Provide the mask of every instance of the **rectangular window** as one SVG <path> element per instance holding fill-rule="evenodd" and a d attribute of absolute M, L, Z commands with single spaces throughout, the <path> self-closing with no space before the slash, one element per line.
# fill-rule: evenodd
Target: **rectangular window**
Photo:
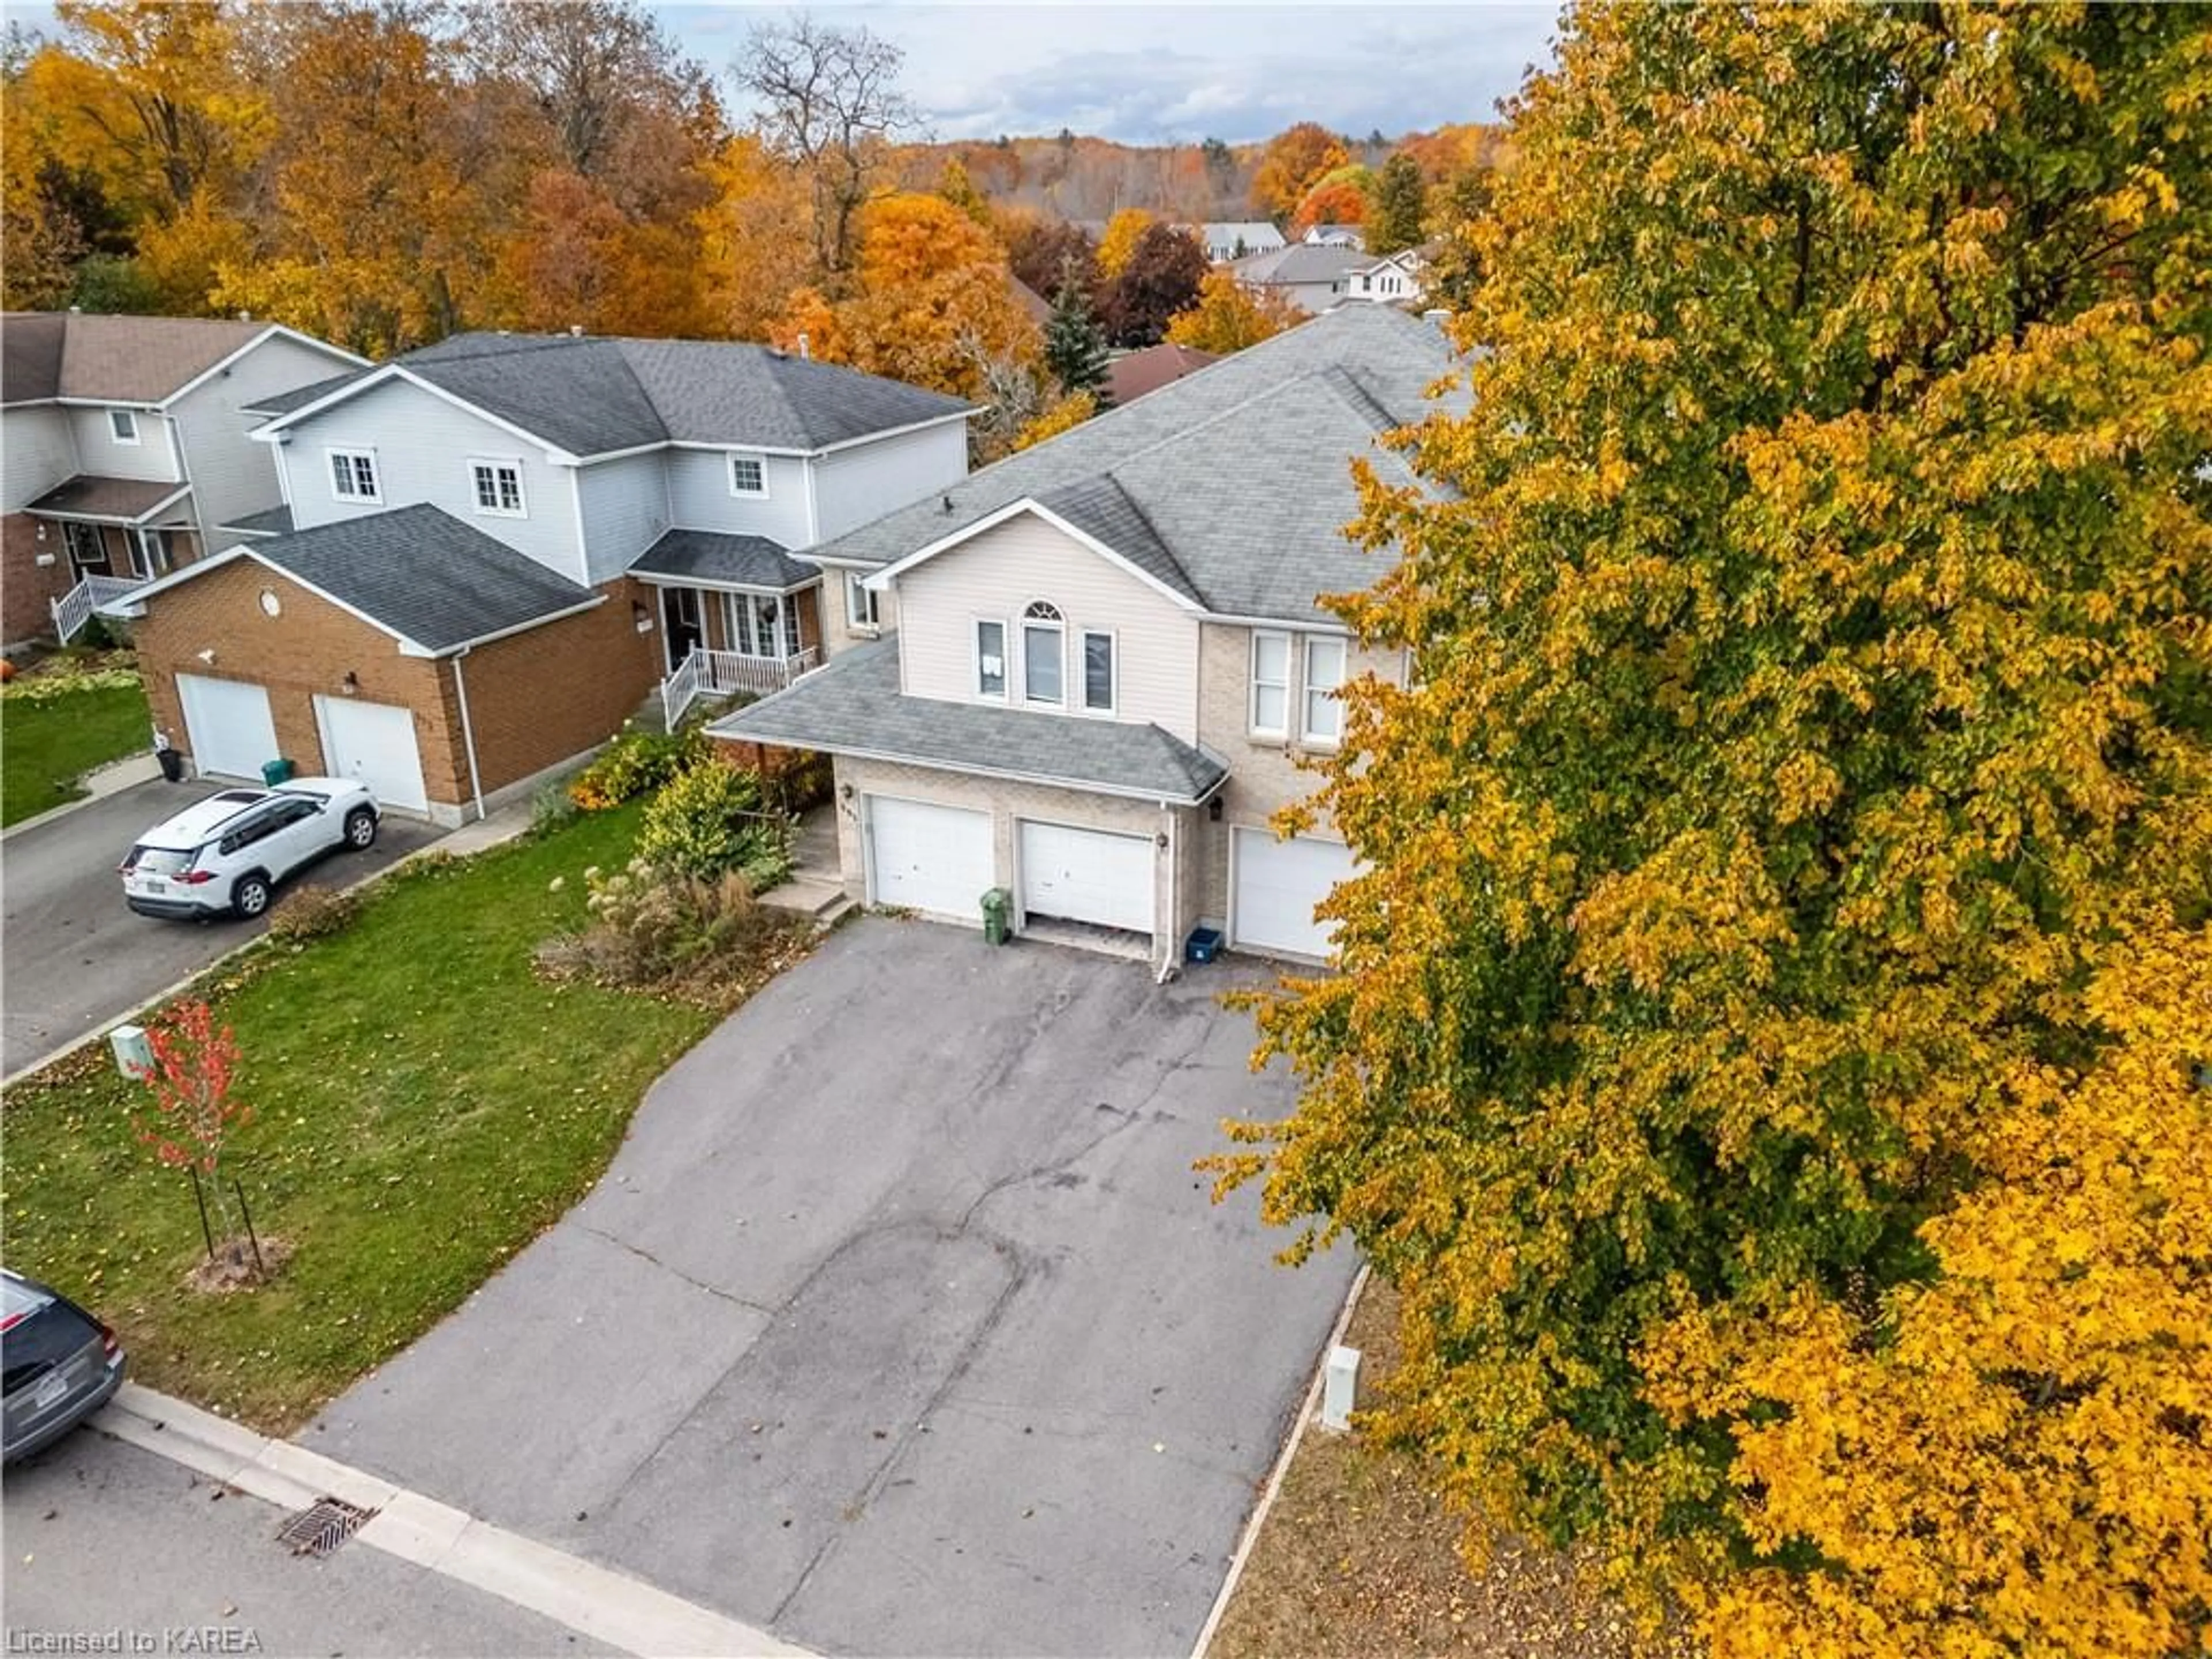
<path fill-rule="evenodd" d="M 732 495 L 764 497 L 767 494 L 764 460 L 761 456 L 732 454 L 730 459 L 730 486 Z"/>
<path fill-rule="evenodd" d="M 1252 637 L 1249 728 L 1254 735 L 1277 737 L 1287 736 L 1289 640 L 1285 634 L 1255 631 Z"/>
<path fill-rule="evenodd" d="M 725 593 L 724 597 L 726 629 L 731 648 L 745 656 L 771 659 L 797 655 L 799 623 L 797 609 L 778 595 Z"/>
<path fill-rule="evenodd" d="M 1006 694 L 1006 626 L 1002 622 L 980 621 L 975 624 L 977 691 L 982 696 L 1002 699 Z"/>
<path fill-rule="evenodd" d="M 1302 736 L 1308 742 L 1334 744 L 1340 740 L 1342 731 L 1342 708 L 1335 695 L 1344 683 L 1347 657 L 1346 641 L 1339 638 L 1316 636 L 1306 641 L 1304 696 L 1304 715 Z"/>
<path fill-rule="evenodd" d="M 526 516 L 520 462 L 475 459 L 470 463 L 476 508 L 479 514 L 520 517 Z"/>
<path fill-rule="evenodd" d="M 116 443 L 123 445 L 138 445 L 141 441 L 136 413 L 126 410 L 117 409 L 109 410 L 112 436 Z"/>
<path fill-rule="evenodd" d="M 380 501 L 374 455 L 372 452 L 334 449 L 328 452 L 331 465 L 333 494 L 338 500 L 374 502 Z"/>
<path fill-rule="evenodd" d="M 1105 632 L 1086 631 L 1082 635 L 1084 674 L 1083 708 L 1087 712 L 1112 714 L 1115 706 L 1115 691 L 1113 635 Z"/>
<path fill-rule="evenodd" d="M 859 572 L 848 572 L 845 580 L 849 624 L 854 630 L 873 630 L 879 627 L 879 592 L 864 586 L 864 579 Z"/>
<path fill-rule="evenodd" d="M 1057 705 L 1063 702 L 1062 683 L 1063 628 L 1058 623 L 1024 622 L 1023 631 L 1024 658 L 1024 697 L 1026 702 Z"/>

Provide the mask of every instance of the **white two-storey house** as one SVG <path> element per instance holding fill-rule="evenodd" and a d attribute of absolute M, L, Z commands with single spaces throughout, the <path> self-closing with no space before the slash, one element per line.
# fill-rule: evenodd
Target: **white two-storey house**
<path fill-rule="evenodd" d="M 1334 750 L 1343 732 L 1339 689 L 1364 672 L 1399 680 L 1401 659 L 1360 651 L 1321 598 L 1371 585 L 1380 568 L 1343 534 L 1358 509 L 1350 461 L 1364 456 L 1386 479 L 1412 477 L 1380 434 L 1425 416 L 1425 392 L 1450 368 L 1449 346 L 1435 325 L 1384 307 L 1349 307 L 1228 358 L 812 551 L 810 558 L 896 605 L 896 632 L 842 651 L 820 672 L 714 724 L 718 738 L 825 750 L 834 756 L 842 876 L 855 899 L 976 923 L 986 890 L 1006 889 L 1017 930 L 1130 951 L 1166 972 L 1197 928 L 1218 929 L 1231 947 L 1306 959 L 1325 956 L 1328 941 L 1313 907 L 1351 869 L 1351 854 L 1328 829 L 1284 841 L 1268 820 L 1313 787 L 1301 761 Z"/>

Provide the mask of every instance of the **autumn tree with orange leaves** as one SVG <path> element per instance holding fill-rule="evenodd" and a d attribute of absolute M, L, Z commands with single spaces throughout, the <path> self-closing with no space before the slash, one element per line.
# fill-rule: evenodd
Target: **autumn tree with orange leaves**
<path fill-rule="evenodd" d="M 1287 1055 L 1304 1083 L 1286 1122 L 1241 1127 L 1224 1176 L 1262 1180 L 1270 1217 L 1352 1237 L 1402 1292 L 1404 1358 L 1377 1419 L 1492 1532 L 1582 1541 L 1647 1607 L 1675 1601 L 1722 1655 L 2053 1655 L 2147 1659 L 2202 1647 L 2212 1589 L 2212 53 L 2185 9 L 1764 7 L 1577 7 L 1553 71 L 1522 94 L 1460 337 L 1463 399 L 1403 442 L 1418 485 L 1364 471 L 1359 538 L 1401 560 L 1334 608 L 1367 644 L 1413 654 L 1411 685 L 1357 684 L 1317 800 L 1362 867 L 1328 902 L 1339 970 L 1258 999 L 1264 1051 Z"/>

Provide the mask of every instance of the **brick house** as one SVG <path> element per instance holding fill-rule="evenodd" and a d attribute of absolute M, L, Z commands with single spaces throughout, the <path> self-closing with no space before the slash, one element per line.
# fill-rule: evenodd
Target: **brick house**
<path fill-rule="evenodd" d="M 253 776 L 270 758 L 368 782 L 383 803 L 450 823 L 480 814 L 606 739 L 656 691 L 672 719 L 703 696 L 776 690 L 820 664 L 827 649 L 883 625 L 882 601 L 859 585 L 825 593 L 823 571 L 794 552 L 965 477 L 967 404 L 921 389 L 749 344 L 471 334 L 262 401 L 255 435 L 276 459 L 283 505 L 233 522 L 217 556 L 139 589 L 112 609 L 131 617 L 156 718 L 204 775 Z"/>
<path fill-rule="evenodd" d="M 0 647 L 13 649 L 41 636 L 74 635 L 97 603 L 192 561 L 230 520 L 277 506 L 283 496 L 271 453 L 246 435 L 260 419 L 246 412 L 257 400 L 362 364 L 360 357 L 283 327 L 256 321 L 86 314 L 73 313 L 9 313 L 0 322 Z"/>
<path fill-rule="evenodd" d="M 975 925 L 987 887 L 1010 890 L 1016 930 L 1142 955 L 1164 974 L 1198 926 L 1219 928 L 1232 948 L 1307 961 L 1326 956 L 1329 940 L 1314 907 L 1352 867 L 1349 849 L 1325 823 L 1285 841 L 1269 820 L 1312 790 L 1304 763 L 1334 750 L 1343 729 L 1338 689 L 1364 673 L 1402 684 L 1402 655 L 1361 651 L 1318 599 L 1371 585 L 1379 563 L 1342 533 L 1358 509 L 1350 461 L 1364 457 L 1386 483 L 1414 479 L 1379 435 L 1427 413 L 1426 390 L 1452 367 L 1449 343 L 1433 325 L 1386 307 L 1357 305 L 1273 337 L 978 472 L 960 484 L 811 550 L 809 559 L 896 602 L 896 631 L 841 650 L 821 672 L 712 724 L 718 738 L 828 751 L 834 758 L 842 880 L 854 898 Z"/>

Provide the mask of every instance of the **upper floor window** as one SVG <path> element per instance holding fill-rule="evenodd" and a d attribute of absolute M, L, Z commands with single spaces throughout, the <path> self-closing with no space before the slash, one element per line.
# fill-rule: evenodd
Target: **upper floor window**
<path fill-rule="evenodd" d="M 1109 631 L 1085 630 L 1081 635 L 1083 672 L 1082 707 L 1085 712 L 1111 714 L 1115 710 L 1115 636 Z"/>
<path fill-rule="evenodd" d="M 742 496 L 764 496 L 768 494 L 764 458 L 757 455 L 733 454 L 729 458 L 731 493 Z"/>
<path fill-rule="evenodd" d="M 1290 648 L 1289 636 L 1283 633 L 1255 631 L 1251 637 L 1249 730 L 1255 736 L 1287 737 Z"/>
<path fill-rule="evenodd" d="M 115 408 L 109 411 L 112 435 L 114 442 L 123 445 L 137 445 L 142 442 L 135 411 Z"/>
<path fill-rule="evenodd" d="M 880 592 L 866 586 L 860 573 L 849 571 L 845 578 L 848 621 L 852 629 L 872 630 L 880 627 Z"/>
<path fill-rule="evenodd" d="M 328 451 L 334 496 L 340 500 L 374 502 L 381 501 L 374 453 L 365 450 L 331 449 Z"/>
<path fill-rule="evenodd" d="M 1041 600 L 1026 607 L 1023 621 L 1024 695 L 1028 702 L 1060 705 L 1063 702 L 1064 620 L 1056 607 Z"/>
<path fill-rule="evenodd" d="M 1006 694 L 1006 625 L 1003 622 L 979 620 L 975 624 L 976 686 L 979 696 L 1002 700 Z"/>
<path fill-rule="evenodd" d="M 1334 744 L 1341 739 L 1343 711 L 1336 695 L 1345 681 L 1348 646 L 1343 638 L 1317 635 L 1307 638 L 1304 665 L 1303 738 L 1310 743 Z"/>
<path fill-rule="evenodd" d="M 470 464 L 475 506 L 477 513 L 505 516 L 526 517 L 520 462 L 476 458 Z"/>

